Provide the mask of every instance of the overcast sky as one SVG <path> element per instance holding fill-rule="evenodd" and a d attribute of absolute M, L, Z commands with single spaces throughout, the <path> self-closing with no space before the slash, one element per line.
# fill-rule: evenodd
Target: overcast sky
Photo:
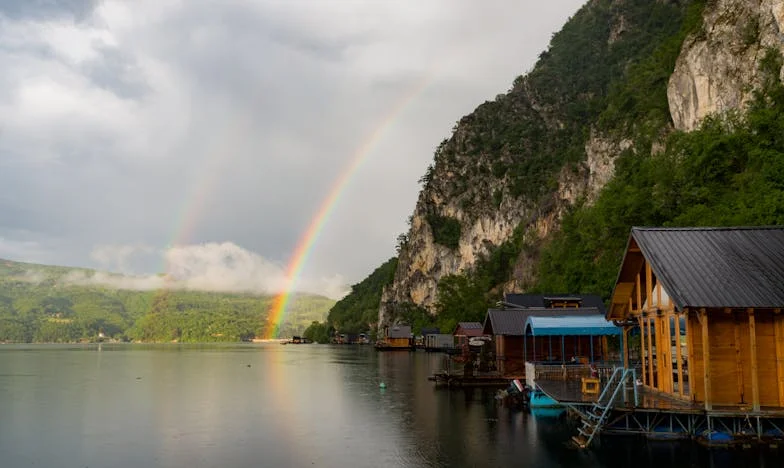
<path fill-rule="evenodd" d="M 537 1 L 373 0 L 0 0 L 0 258 L 146 274 L 172 269 L 183 275 L 196 274 L 207 288 L 211 273 L 247 284 L 249 275 L 268 289 L 274 289 L 299 240 L 331 188 L 372 132 L 387 123 L 326 223 L 303 270 L 300 288 L 335 296 L 341 285 L 358 282 L 394 253 L 395 240 L 413 211 L 421 177 L 440 141 L 449 136 L 454 123 L 482 102 L 508 90 L 514 78 L 530 69 L 551 36 L 581 6 L 582 0 Z M 389 114 L 407 97 L 412 99 L 389 121 Z"/>

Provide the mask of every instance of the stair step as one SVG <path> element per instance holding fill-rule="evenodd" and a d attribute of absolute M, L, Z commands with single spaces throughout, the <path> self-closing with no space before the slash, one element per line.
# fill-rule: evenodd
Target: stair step
<path fill-rule="evenodd" d="M 588 437 L 594 433 L 596 428 L 590 427 L 586 428 L 580 428 L 579 427 L 578 432 L 586 437 Z"/>
<path fill-rule="evenodd" d="M 583 436 L 582 435 L 578 435 L 572 437 L 573 442 L 580 448 L 585 448 L 587 443 L 587 439 Z"/>

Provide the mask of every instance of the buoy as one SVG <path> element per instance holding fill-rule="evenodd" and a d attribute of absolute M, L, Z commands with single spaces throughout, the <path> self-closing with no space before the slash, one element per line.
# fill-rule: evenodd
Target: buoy
<path fill-rule="evenodd" d="M 379 386 L 381 389 L 385 389 L 386 388 L 386 384 L 383 382 L 382 381 L 379 385 Z"/>

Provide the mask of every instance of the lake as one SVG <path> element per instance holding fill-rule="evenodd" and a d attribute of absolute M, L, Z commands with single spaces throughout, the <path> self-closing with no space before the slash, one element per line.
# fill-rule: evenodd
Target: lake
<path fill-rule="evenodd" d="M 420 352 L 377 352 L 369 346 L 282 345 L 276 344 L 177 345 L 104 344 L 100 345 L 0 345 L 0 465 L 4 468 L 27 467 L 123 468 L 138 467 L 470 467 L 519 466 L 548 467 L 690 467 L 783 466 L 782 453 L 768 449 L 709 451 L 689 444 L 649 443 L 635 439 L 606 439 L 599 449 L 584 451 L 573 449 L 568 442 L 573 432 L 565 419 L 537 418 L 521 410 L 505 408 L 494 399 L 494 390 L 452 391 L 437 389 L 426 378 L 441 367 L 443 355 Z"/>

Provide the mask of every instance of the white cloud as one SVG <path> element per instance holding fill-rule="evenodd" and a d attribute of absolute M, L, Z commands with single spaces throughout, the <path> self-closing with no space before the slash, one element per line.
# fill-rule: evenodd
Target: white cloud
<path fill-rule="evenodd" d="M 139 275 L 98 272 L 91 274 L 76 271 L 63 278 L 64 282 L 74 284 L 101 284 L 121 289 L 146 290 L 165 288 L 225 292 L 244 292 L 262 294 L 275 294 L 282 291 L 287 282 L 286 274 L 282 266 L 229 242 L 170 247 L 161 253 L 165 262 L 161 274 Z M 139 245 L 106 245 L 97 247 L 92 251 L 92 258 L 106 267 L 128 272 L 135 256 L 153 254 L 152 247 Z M 296 289 L 338 299 L 346 295 L 349 289 L 341 275 L 319 278 L 299 278 Z"/>

